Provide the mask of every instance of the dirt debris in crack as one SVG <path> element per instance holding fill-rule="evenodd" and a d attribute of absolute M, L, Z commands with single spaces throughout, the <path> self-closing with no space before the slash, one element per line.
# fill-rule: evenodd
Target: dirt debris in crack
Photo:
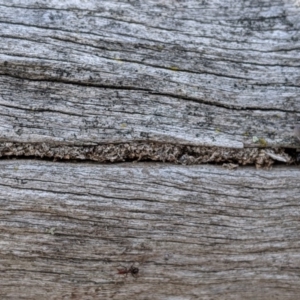
<path fill-rule="evenodd" d="M 238 149 L 214 147 L 197 146 L 177 145 L 167 143 L 145 142 L 138 142 L 114 144 L 101 144 L 94 146 L 55 145 L 48 143 L 24 143 L 12 142 L 6 143 L 0 143 L 0 157 L 4 158 L 13 157 L 33 157 L 58 160 L 88 160 L 106 163 L 107 162 L 144 161 L 152 161 L 167 162 L 188 165 L 192 164 L 215 163 L 231 163 L 241 165 L 254 165 L 258 168 L 269 168 L 276 162 L 291 164 L 297 162 L 296 154 L 286 149 L 256 148 L 250 148 Z"/>

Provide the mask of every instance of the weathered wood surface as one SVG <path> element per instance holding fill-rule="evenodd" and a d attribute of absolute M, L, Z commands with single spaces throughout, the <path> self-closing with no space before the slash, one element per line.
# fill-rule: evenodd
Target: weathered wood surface
<path fill-rule="evenodd" d="M 225 161 L 270 166 L 272 159 L 291 163 L 287 149 L 300 147 L 291 127 L 300 124 L 300 1 L 195 1 L 95 1 L 60 0 L 37 1 L 0 0 L 0 157 L 26 156 L 31 155 L 50 158 L 105 160 L 111 161 L 149 159 L 176 163 Z M 225 170 L 218 166 L 182 166 L 167 164 L 133 164 L 103 165 L 88 163 L 60 163 L 26 160 L 0 160 L 0 299 L 54 299 L 297 299 L 300 289 L 299 214 L 300 170 L 295 166 L 276 167 L 269 171 L 241 168 L 236 171 Z M 129 267 L 133 264 L 140 269 L 139 278 L 117 275 L 117 267 Z"/>
<path fill-rule="evenodd" d="M 76 164 L 21 160 L 0 161 L 0 197 L 1 201 L 0 242 L 1 299 L 64 299 L 258 299 L 297 299 L 300 291 L 300 226 L 299 217 L 300 169 L 295 167 L 276 167 L 271 172 L 249 168 L 232 171 L 213 166 L 180 166 L 143 163 L 135 164 L 97 165 L 89 163 Z M 139 277 L 117 275 L 117 269 L 121 266 L 129 267 L 133 264 L 139 268 Z"/>
<path fill-rule="evenodd" d="M 87 145 L 141 141 L 155 141 L 167 143 L 238 148 L 262 146 L 252 141 L 254 136 L 263 140 L 262 145 L 272 147 L 297 147 L 291 127 L 300 122 L 300 71 L 300 9 L 297 1 L 152 1 L 62 1 L 58 0 L 36 1 L 0 0 L 0 81 L 1 97 L 0 141 L 41 142 Z"/>

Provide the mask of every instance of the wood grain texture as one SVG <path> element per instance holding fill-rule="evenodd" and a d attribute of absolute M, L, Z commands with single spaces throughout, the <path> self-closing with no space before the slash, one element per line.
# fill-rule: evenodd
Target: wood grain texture
<path fill-rule="evenodd" d="M 136 163 L 111 164 L 79 163 L 78 159 L 88 159 L 104 162 L 150 159 L 175 163 L 200 162 L 235 162 L 270 166 L 273 159 L 288 163 L 295 162 L 289 155 L 299 144 L 297 129 L 300 124 L 300 6 L 297 0 L 186 1 L 164 0 L 157 1 L 37 0 L 0 0 L 0 299 L 157 299 L 168 300 L 211 299 L 216 300 L 239 299 L 297 299 L 299 292 L 300 251 L 299 168 L 295 166 L 275 167 L 269 172 L 244 166 L 233 172 L 216 165 L 186 166 L 171 164 Z M 58 159 L 76 159 L 75 163 L 4 159 L 19 156 L 33 156 Z M 117 274 L 122 266 L 139 268 L 139 278 Z"/>
<path fill-rule="evenodd" d="M 232 171 L 213 166 L 181 166 L 154 164 L 130 164 L 104 165 L 59 163 L 24 160 L 0 161 L 0 196 L 1 202 L 0 237 L 1 299 L 41 299 L 41 295 L 46 295 L 48 299 L 133 299 L 296 299 L 299 293 L 300 245 L 299 201 L 300 185 L 299 180 L 300 168 L 274 168 L 272 172 L 260 171 L 250 168 Z M 139 268 L 139 277 L 118 275 L 117 269 L 121 266 L 129 267 L 133 264 Z"/>
<path fill-rule="evenodd" d="M 300 85 L 300 8 L 296 1 L 191 1 L 84 1 L 35 1 L 0 0 L 0 87 L 1 91 L 0 102 L 0 141 L 31 142 L 45 142 L 65 144 L 88 145 L 142 141 L 160 142 L 189 145 L 240 148 L 261 146 L 253 141 L 253 136 L 263 139 L 269 147 L 299 147 L 291 127 L 300 123 L 299 89 Z"/>

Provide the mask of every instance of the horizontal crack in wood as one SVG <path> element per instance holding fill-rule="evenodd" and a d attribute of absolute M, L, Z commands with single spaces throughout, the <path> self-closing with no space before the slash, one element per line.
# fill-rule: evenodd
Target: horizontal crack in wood
<path fill-rule="evenodd" d="M 112 144 L 102 144 L 94 146 L 78 146 L 56 145 L 45 143 L 25 143 L 12 142 L 8 143 L 0 143 L 0 157 L 33 157 L 66 160 L 90 160 L 100 162 L 146 161 L 148 160 L 152 161 L 169 162 L 179 164 L 225 163 L 234 163 L 240 165 L 254 165 L 258 168 L 269 168 L 277 161 L 289 164 L 293 163 L 297 160 L 285 151 L 285 149 L 253 148 L 236 149 L 215 147 L 205 147 L 168 144 L 169 143 L 139 142 Z"/>

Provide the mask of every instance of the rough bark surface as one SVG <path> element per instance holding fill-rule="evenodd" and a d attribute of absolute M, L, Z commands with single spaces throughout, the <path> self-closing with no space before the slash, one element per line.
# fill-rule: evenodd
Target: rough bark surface
<path fill-rule="evenodd" d="M 299 167 L 295 165 L 298 159 L 300 114 L 300 2 L 295 0 L 224 1 L 216 0 L 107 1 L 87 0 L 0 0 L 0 272 L 0 299 L 188 299 L 297 299 L 299 292 L 300 250 Z M 257 167 L 270 167 L 276 161 L 287 164 L 268 171 L 245 166 L 233 171 L 239 165 L 253 164 Z M 138 278 L 117 273 L 123 266 L 128 269 L 132 266 L 139 269 Z M 8 158 L 36 157 L 64 161 L 8 160 Z M 224 163 L 225 169 L 217 165 L 180 166 L 179 164 Z M 158 160 L 159 164 L 128 161 Z M 99 163 L 123 162 L 115 165 Z"/>

